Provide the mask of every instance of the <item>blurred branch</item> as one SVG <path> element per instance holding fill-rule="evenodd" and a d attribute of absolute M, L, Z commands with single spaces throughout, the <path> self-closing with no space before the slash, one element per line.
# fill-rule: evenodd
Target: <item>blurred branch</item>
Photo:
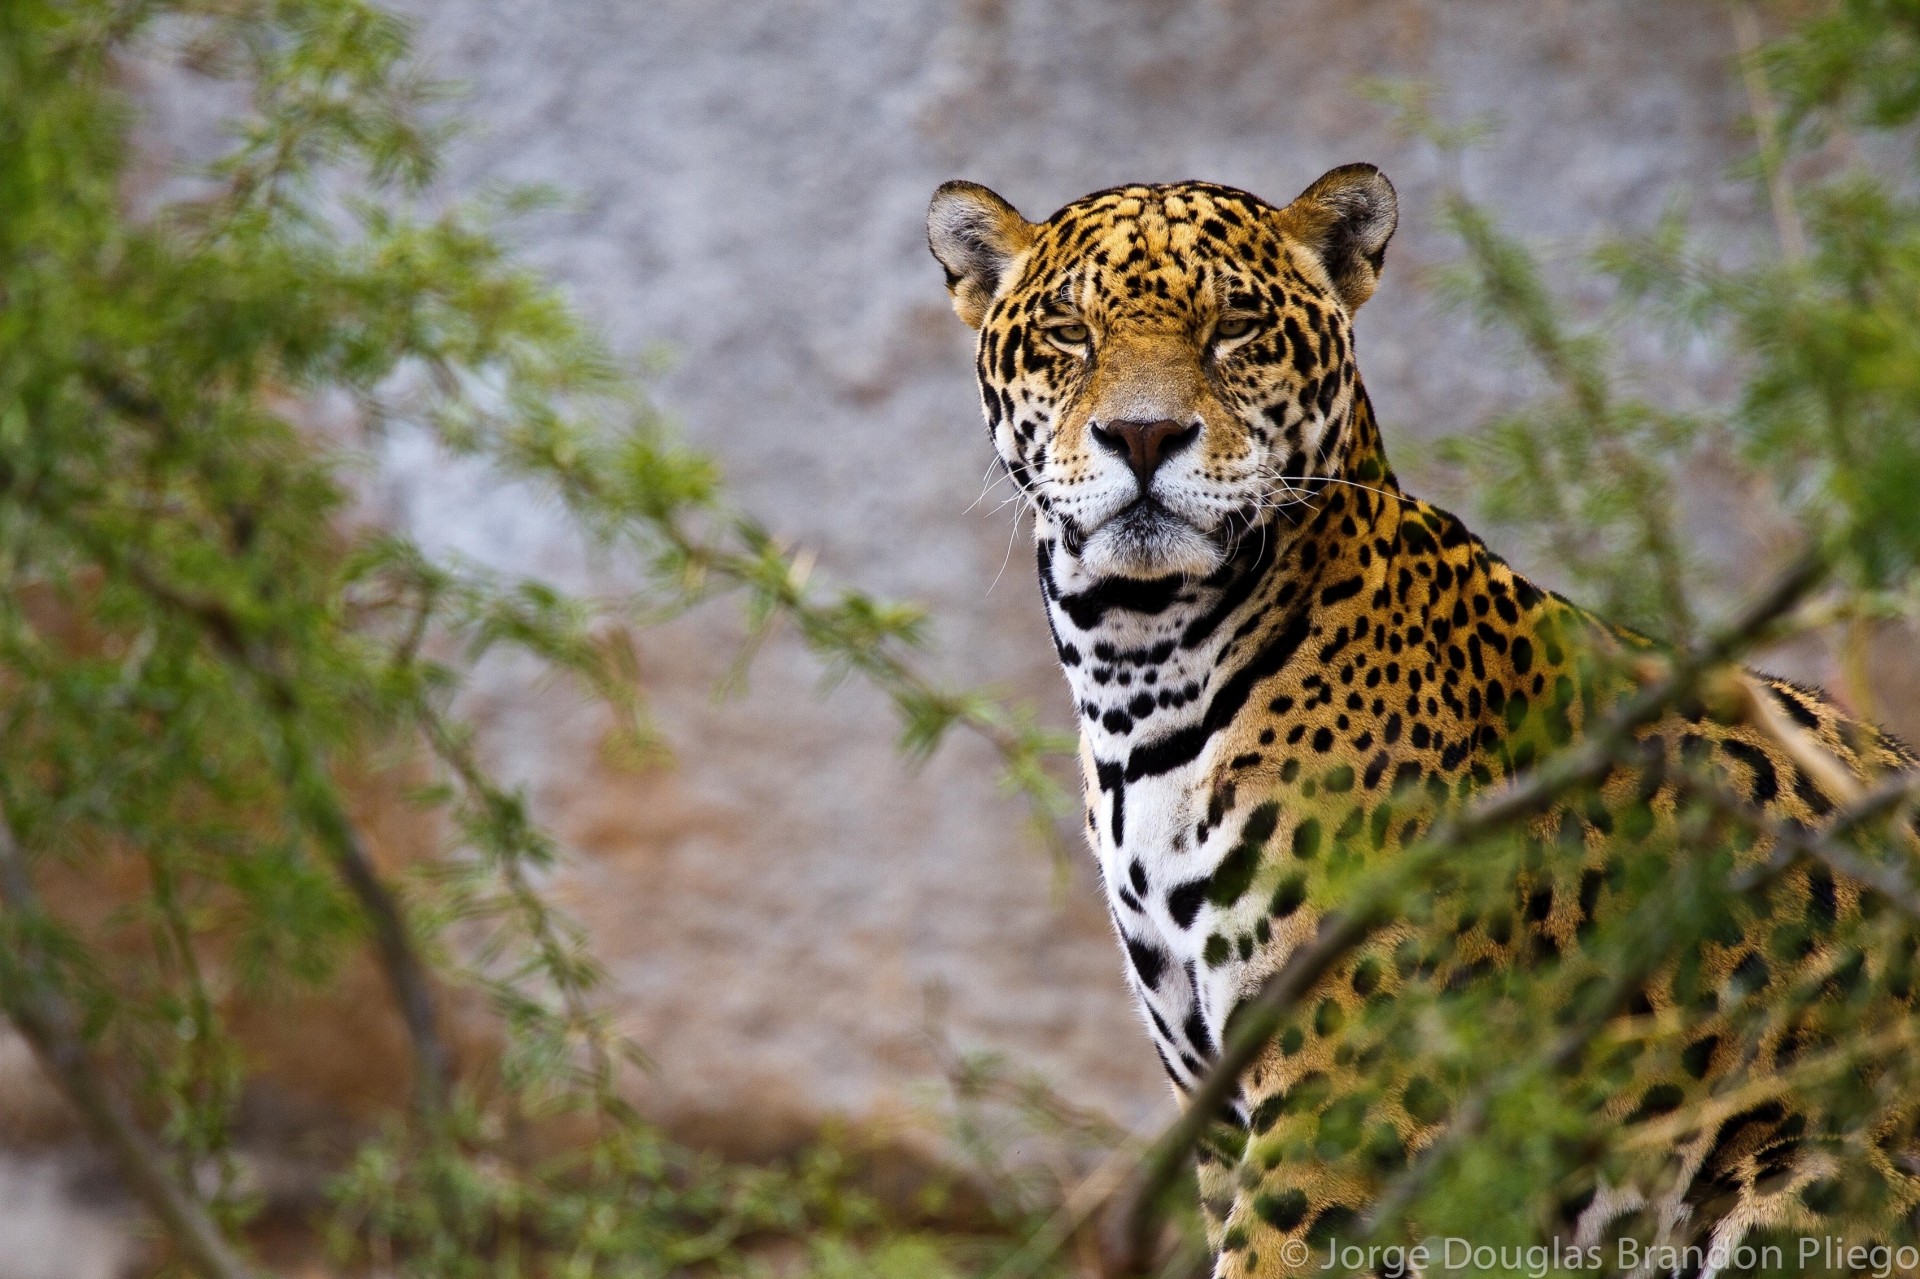
<path fill-rule="evenodd" d="M 413 1047 L 415 1104 L 421 1119 L 433 1128 L 443 1122 L 450 1108 L 453 1071 L 451 1057 L 439 1034 L 436 1001 L 397 897 L 377 873 L 356 828 L 347 817 L 334 784 L 298 740 L 290 733 L 285 743 L 290 755 L 285 766 L 305 819 L 326 850 L 338 874 L 359 903 L 372 930 L 377 955 Z"/>
<path fill-rule="evenodd" d="M 1088 1223 L 1095 1220 L 1115 1195 L 1127 1186 L 1130 1176 L 1135 1175 L 1142 1152 L 1135 1144 L 1118 1146 L 1066 1195 L 1059 1206 L 1013 1256 L 991 1274 L 988 1279 L 1031 1279 L 1042 1272 L 1055 1255 Z"/>
<path fill-rule="evenodd" d="M 1683 644 L 1694 636 L 1695 620 L 1686 590 L 1683 553 L 1670 495 L 1671 480 L 1634 432 L 1628 406 L 1621 404 L 1591 336 L 1572 331 L 1556 308 L 1535 263 L 1524 248 L 1501 231 L 1492 218 L 1459 187 L 1444 197 L 1448 219 L 1467 251 L 1476 278 L 1484 320 L 1508 324 L 1522 346 L 1565 397 L 1579 431 L 1562 430 L 1550 451 L 1541 451 L 1534 477 L 1543 483 L 1542 498 L 1549 503 L 1551 545 L 1570 570 L 1605 581 L 1603 562 L 1585 545 L 1593 536 L 1591 513 L 1570 511 L 1564 489 L 1566 477 L 1548 459 L 1556 451 L 1575 489 L 1592 482 L 1575 441 L 1586 440 L 1592 458 L 1623 487 L 1638 528 L 1639 547 L 1652 569 L 1662 614 L 1672 628 L 1667 637 Z"/>
<path fill-rule="evenodd" d="M 1911 878 L 1893 867 L 1867 860 L 1839 841 L 1841 837 L 1856 828 L 1888 814 L 1920 794 L 1920 778 L 1911 773 L 1899 773 L 1881 780 L 1834 814 L 1828 825 L 1814 831 L 1764 818 L 1723 787 L 1702 788 L 1703 797 L 1717 810 L 1732 814 L 1774 842 L 1774 852 L 1768 863 L 1735 881 L 1735 889 L 1744 894 L 1765 883 L 1776 872 L 1803 861 L 1818 861 L 1841 877 L 1852 879 L 1882 895 L 1895 910 L 1920 922 L 1920 894 Z"/>
<path fill-rule="evenodd" d="M 497 827 L 490 840 L 493 863 L 505 886 L 505 894 L 532 951 L 537 968 L 558 990 L 564 1033 L 576 1036 L 589 1056 L 587 1083 L 597 1118 L 618 1123 L 631 1121 L 634 1111 L 617 1092 L 616 1056 L 622 1049 L 631 1060 L 644 1061 L 638 1046 L 622 1043 L 588 1005 L 588 998 L 600 972 L 582 947 L 564 933 L 549 904 L 528 877 L 528 853 L 532 830 L 519 797 L 502 790 L 479 766 L 469 738 L 428 705 L 422 704 L 418 712 L 430 749 L 459 782 L 478 818 Z"/>
<path fill-rule="evenodd" d="M 108 1153 L 128 1187 L 158 1219 L 188 1264 L 205 1279 L 252 1279 L 254 1272 L 234 1253 L 205 1209 L 166 1170 L 166 1160 L 114 1096 L 88 1051 L 78 1019 L 55 985 L 46 979 L 30 931 L 44 915 L 7 813 L 0 807 L 0 903 L 20 926 L 21 947 L 11 955 L 0 947 L 0 1003 L 32 1049 L 44 1072 L 71 1104 L 94 1141 Z"/>
<path fill-rule="evenodd" d="M 1785 170 L 1785 153 L 1779 131 L 1779 113 L 1769 87 L 1762 57 L 1762 37 L 1752 4 L 1744 0 L 1731 0 L 1730 13 L 1735 36 L 1738 60 L 1759 147 L 1759 155 L 1781 252 L 1787 262 L 1801 262 L 1807 255 L 1806 235 Z"/>
<path fill-rule="evenodd" d="M 1373 80 L 1362 91 L 1391 109 L 1396 131 L 1428 142 L 1444 166 L 1439 201 L 1443 223 L 1466 249 L 1466 258 L 1434 274 L 1442 294 L 1471 309 L 1484 329 L 1505 332 L 1540 369 L 1557 395 L 1516 414 L 1504 415 L 1443 443 L 1442 454 L 1469 466 L 1485 484 L 1487 514 L 1540 542 L 1573 578 L 1602 588 L 1610 616 L 1644 626 L 1657 617 L 1669 642 L 1686 645 L 1696 638 L 1696 620 L 1687 589 L 1688 560 L 1679 534 L 1670 468 L 1682 460 L 1678 450 L 1693 428 L 1684 415 L 1621 395 L 1609 370 L 1605 337 L 1598 329 L 1581 329 L 1566 321 L 1533 255 L 1468 195 L 1462 159 L 1466 149 L 1483 141 L 1493 126 L 1485 119 L 1450 125 L 1432 104 L 1430 87 L 1419 81 Z"/>
<path fill-rule="evenodd" d="M 827 665 L 830 682 L 856 673 L 888 698 L 901 722 L 900 750 L 914 760 L 927 757 L 956 725 L 983 739 L 998 754 L 1006 786 L 1026 801 L 1035 828 L 1061 864 L 1068 853 L 1053 821 L 1071 807 L 1044 766 L 1047 756 L 1071 754 L 1075 739 L 1040 727 L 1026 710 L 980 691 L 942 687 L 922 673 L 906 655 L 921 641 L 921 611 L 846 588 L 832 599 L 819 599 L 811 583 L 811 556 L 787 552 L 758 522 L 719 510 L 709 499 L 636 502 L 618 478 L 637 469 L 629 453 L 550 423 L 545 436 L 487 441 L 483 450 L 517 476 L 550 485 L 587 529 L 614 529 L 638 542 L 655 572 L 669 580 L 680 604 L 689 604 L 727 589 L 747 593 L 748 639 L 740 657 L 747 659 L 779 620 L 791 624 L 804 646 Z M 717 517 L 717 532 L 691 527 L 688 508 L 700 508 Z M 457 379 L 441 374 L 443 385 L 457 389 Z M 725 683 L 738 683 L 738 662 Z"/>
<path fill-rule="evenodd" d="M 180 890 L 179 875 L 169 855 L 151 844 L 144 849 L 154 911 L 154 949 L 162 964 L 172 964 L 184 989 L 184 1018 L 190 1032 L 183 1036 L 177 1023 L 174 1034 L 185 1039 L 175 1092 L 175 1123 L 184 1132 L 176 1160 L 182 1176 L 190 1178 L 195 1157 L 211 1158 L 216 1170 L 216 1188 L 208 1197 L 210 1210 L 217 1214 L 234 1210 L 232 1191 L 239 1177 L 233 1156 L 229 1121 L 239 1098 L 239 1080 L 226 1068 L 235 1064 L 233 1046 L 225 1036 L 194 938 L 192 923 Z M 165 1008 L 170 1002 L 163 992 L 157 1001 Z"/>

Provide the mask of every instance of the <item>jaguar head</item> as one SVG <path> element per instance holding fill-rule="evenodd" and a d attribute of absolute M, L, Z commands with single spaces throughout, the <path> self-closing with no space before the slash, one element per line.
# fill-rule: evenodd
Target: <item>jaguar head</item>
<path fill-rule="evenodd" d="M 1340 445 L 1360 391 L 1353 360 L 1352 315 L 1374 290 L 1398 213 L 1394 189 L 1376 167 L 1357 163 L 1330 171 L 1283 208 L 1242 191 L 1198 182 L 1117 188 L 1085 197 L 1035 224 L 986 187 L 956 180 L 937 189 L 928 214 L 929 240 L 960 318 L 978 331 L 977 370 L 986 419 L 998 456 L 1048 532 L 1095 577 L 1205 576 L 1220 566 L 1239 543 L 1301 498 L 1301 484 L 1339 465 Z"/>

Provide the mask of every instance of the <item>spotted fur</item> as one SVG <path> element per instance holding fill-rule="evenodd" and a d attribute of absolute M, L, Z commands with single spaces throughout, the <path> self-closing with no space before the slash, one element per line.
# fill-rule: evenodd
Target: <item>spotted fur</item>
<path fill-rule="evenodd" d="M 995 452 L 1035 513 L 1038 574 L 1055 643 L 1080 718 L 1089 830 L 1141 1015 L 1174 1087 L 1187 1091 L 1206 1073 L 1235 1007 L 1313 933 L 1354 865 L 1390 858 L 1425 826 L 1398 797 L 1453 801 L 1572 741 L 1620 690 L 1593 657 L 1648 645 L 1520 577 L 1454 516 L 1403 492 L 1389 467 L 1354 357 L 1352 314 L 1373 293 L 1396 218 L 1393 188 L 1371 165 L 1334 169 L 1286 208 L 1204 182 L 1118 188 L 1079 200 L 1035 225 L 983 187 L 950 182 L 935 195 L 928 231 L 960 317 L 979 330 L 976 371 Z M 1658 759 L 1714 760 L 1749 802 L 1778 821 L 1817 824 L 1837 800 L 1762 724 L 1717 720 L 1694 706 L 1649 727 L 1647 766 L 1618 771 L 1586 811 L 1552 814 L 1536 827 L 1576 850 L 1570 869 L 1516 883 L 1513 911 L 1455 915 L 1445 949 L 1422 949 L 1427 932 L 1389 924 L 1327 979 L 1242 1082 L 1235 1137 L 1201 1158 L 1219 1275 L 1297 1275 L 1282 1244 L 1350 1234 L 1385 1180 L 1444 1129 L 1457 1087 L 1406 1073 L 1354 1030 L 1368 1008 L 1420 982 L 1445 986 L 1518 964 L 1566 959 L 1615 897 L 1620 843 L 1669 835 L 1679 805 Z M 1680 1169 L 1665 1189 L 1595 1186 L 1566 1206 L 1568 1237 L 1587 1240 L 1639 1213 L 1660 1237 L 1738 1239 L 1754 1229 L 1818 1225 L 1826 1164 L 1806 1139 L 1807 1115 L 1763 1085 L 1773 1061 L 1795 1048 L 1788 1023 L 1743 1057 L 1717 1001 L 1783 989 L 1825 960 L 1818 936 L 1863 909 L 1859 888 L 1823 872 L 1797 870 L 1713 946 L 1650 978 L 1627 1012 L 1687 1018 L 1687 1048 L 1674 1063 L 1636 1075 L 1608 1105 L 1621 1125 L 1686 1118 L 1673 1140 Z M 1845 717 L 1818 691 L 1755 675 L 1750 689 L 1858 778 L 1916 762 L 1899 742 Z M 1901 1204 L 1920 1200 L 1914 1175 L 1888 1160 L 1885 1180 Z M 1718 1088 L 1736 1068 L 1762 1083 L 1758 1091 Z M 1156 423 L 1150 464 L 1128 448 Z M 1805 941 L 1783 961 L 1778 943 L 1790 931 Z"/>

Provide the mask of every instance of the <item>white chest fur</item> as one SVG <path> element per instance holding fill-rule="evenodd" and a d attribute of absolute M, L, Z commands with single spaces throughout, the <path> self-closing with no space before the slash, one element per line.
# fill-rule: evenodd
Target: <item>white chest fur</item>
<path fill-rule="evenodd" d="M 1091 842 L 1099 859 L 1112 916 L 1143 1017 L 1171 1079 L 1190 1087 L 1205 1073 L 1235 1000 L 1258 979 L 1239 955 L 1205 960 L 1216 907 L 1206 899 L 1209 880 L 1238 835 L 1239 820 L 1213 809 L 1214 781 L 1221 767 L 1208 714 L 1221 673 L 1218 663 L 1232 619 L 1220 616 L 1223 592 L 1184 584 L 1170 594 L 1085 582 L 1071 559 L 1051 557 L 1043 544 L 1040 565 L 1056 642 L 1079 713 Z"/>

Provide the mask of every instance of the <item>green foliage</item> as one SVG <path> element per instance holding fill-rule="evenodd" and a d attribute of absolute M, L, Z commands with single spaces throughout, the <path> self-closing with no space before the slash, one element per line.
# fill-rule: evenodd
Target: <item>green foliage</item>
<path fill-rule="evenodd" d="M 691 1155 L 636 1123 L 620 1124 L 585 1147 L 540 1162 L 506 1162 L 497 1120 L 469 1108 L 456 1115 L 450 1141 L 421 1152 L 413 1135 L 399 1129 L 359 1150 L 334 1187 L 343 1207 L 331 1226 L 339 1254 L 426 1275 L 563 1276 L 676 1274 L 700 1267 L 740 1270 L 743 1247 L 803 1236 L 828 1274 L 884 1274 L 893 1271 L 892 1249 L 933 1254 L 936 1244 L 893 1229 L 880 1205 L 851 1186 L 851 1166 L 835 1148 L 824 1144 L 788 1170 L 732 1166 Z"/>
<path fill-rule="evenodd" d="M 1796 27 L 1793 37 L 1764 50 L 1764 69 L 1786 98 L 1788 126 L 1805 129 L 1813 139 L 1852 123 L 1871 129 L 1904 130 L 1920 115 L 1920 10 L 1908 0 L 1842 0 L 1814 13 Z"/>
<path fill-rule="evenodd" d="M 1920 109 L 1911 54 L 1916 27 L 1911 5 L 1848 1 L 1814 15 L 1752 59 L 1750 70 L 1772 75 L 1786 103 L 1786 141 L 1775 136 L 1766 80 L 1752 83 L 1765 179 L 1790 198 L 1780 243 L 1717 252 L 1689 232 L 1681 205 L 1649 232 L 1602 243 L 1587 261 L 1617 301 L 1599 322 L 1581 326 L 1553 296 L 1537 258 L 1452 180 L 1443 195 L 1442 220 L 1467 252 L 1434 276 L 1440 294 L 1525 355 L 1552 388 L 1546 398 L 1451 441 L 1442 455 L 1466 469 L 1489 517 L 1538 542 L 1604 612 L 1677 642 L 1692 636 L 1701 569 L 1686 557 L 1678 530 L 1690 497 L 1687 476 L 1736 462 L 1770 483 L 1786 514 L 1816 543 L 1832 547 L 1856 585 L 1872 593 L 1905 589 L 1920 543 L 1912 494 L 1920 476 L 1914 341 L 1920 341 L 1919 205 L 1911 195 L 1911 170 L 1865 163 L 1862 145 L 1844 131 L 1857 125 L 1908 137 Z M 1661 376 L 1634 373 L 1611 336 L 1651 320 L 1740 379 L 1737 396 L 1683 403 L 1624 394 L 1619 387 Z M 1490 127 L 1449 128 L 1416 88 L 1388 85 L 1372 92 L 1393 106 L 1402 129 L 1435 145 L 1456 175 L 1460 150 L 1488 142 Z M 1795 193 L 1785 171 L 1817 146 L 1829 168 L 1836 153 L 1854 162 Z"/>
<path fill-rule="evenodd" d="M 1920 205 L 1887 178 L 1867 172 L 1850 172 L 1810 189 L 1802 198 L 1812 248 L 1808 259 L 1729 268 L 1690 253 L 1671 235 L 1612 247 L 1605 258 L 1632 295 L 1657 300 L 1666 313 L 1689 320 L 1726 345 L 1748 371 L 1739 399 L 1725 413 L 1741 458 L 1771 479 L 1784 504 L 1816 537 L 1833 542 L 1865 588 L 1884 589 L 1906 581 L 1920 547 L 1920 516 L 1910 498 L 1920 477 L 1920 435 L 1914 429 L 1920 393 L 1914 360 L 1920 327 Z"/>

